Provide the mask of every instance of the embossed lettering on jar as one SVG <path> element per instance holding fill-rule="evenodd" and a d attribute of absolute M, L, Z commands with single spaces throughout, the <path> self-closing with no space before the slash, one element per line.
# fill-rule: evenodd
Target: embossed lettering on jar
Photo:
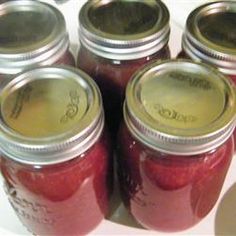
<path fill-rule="evenodd" d="M 111 167 L 110 145 L 104 129 L 104 118 L 100 94 L 94 81 L 82 71 L 56 67 L 41 67 L 23 73 L 19 75 L 4 86 L 0 94 L 1 100 L 0 148 L 2 155 L 1 169 L 5 182 L 5 189 L 12 206 L 21 221 L 29 231 L 36 235 L 84 235 L 97 226 L 104 217 L 108 210 L 108 202 L 111 189 L 111 182 L 112 178 Z"/>
<path fill-rule="evenodd" d="M 73 57 L 69 50 L 69 39 L 64 18 L 61 12 L 51 5 L 37 1 L 23 0 L 21 1 L 8 1 L 5 3 L 1 4 L 0 15 L 0 73 L 2 79 L 12 77 L 16 74 L 33 67 L 38 66 L 57 64 L 61 64 L 76 65 Z"/>
<path fill-rule="evenodd" d="M 233 143 L 232 134 L 235 126 L 236 100 L 233 87 L 229 80 L 216 70 L 209 66 L 188 61 L 177 60 L 151 64 L 140 70 L 128 84 L 126 92 L 126 99 L 124 107 L 124 122 L 120 129 L 118 151 L 118 173 L 122 198 L 126 206 L 137 221 L 146 228 L 165 231 L 179 231 L 193 226 L 206 216 L 214 206 L 218 198 L 233 155 Z"/>
<path fill-rule="evenodd" d="M 160 1 L 153 0 L 145 1 L 138 0 L 132 1 L 120 0 L 122 1 L 112 0 L 105 1 L 99 0 L 97 1 L 88 1 L 82 8 L 79 15 L 79 20 L 80 26 L 79 28 L 81 47 L 78 54 L 78 67 L 84 70 L 94 78 L 98 84 L 102 93 L 106 116 L 109 127 L 115 136 L 121 116 L 122 110 L 122 104 L 126 85 L 133 73 L 140 67 L 152 60 L 157 59 L 170 58 L 168 45 L 169 35 L 169 12 L 165 5 Z"/>

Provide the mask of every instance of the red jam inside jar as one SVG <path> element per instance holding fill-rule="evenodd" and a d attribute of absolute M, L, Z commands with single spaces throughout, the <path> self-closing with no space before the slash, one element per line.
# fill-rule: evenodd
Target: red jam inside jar
<path fill-rule="evenodd" d="M 8 1 L 2 4 L 1 3 L 0 29 L 0 71 L 1 77 L 8 79 L 16 74 L 28 69 L 36 67 L 57 64 L 65 64 L 75 66 L 75 60 L 69 49 L 69 39 L 63 14 L 56 8 L 48 4 L 37 1 Z"/>
<path fill-rule="evenodd" d="M 142 66 L 153 60 L 170 58 L 170 54 L 168 46 L 169 32 L 169 13 L 165 5 L 161 2 L 152 0 L 148 1 L 123 1 L 116 1 L 100 2 L 88 1 L 82 8 L 79 15 L 80 23 L 80 39 L 81 47 L 78 54 L 77 66 L 91 76 L 98 84 L 102 94 L 107 122 L 113 136 L 116 136 L 117 131 L 122 114 L 122 106 L 126 85 L 133 74 Z"/>
<path fill-rule="evenodd" d="M 199 222 L 211 211 L 219 197 L 233 154 L 234 145 L 232 135 L 235 125 L 235 113 L 236 105 L 234 89 L 225 77 L 216 70 L 203 64 L 180 60 L 175 61 L 157 62 L 143 68 L 134 76 L 127 86 L 124 110 L 124 121 L 119 133 L 118 144 L 118 154 L 117 158 L 121 195 L 125 205 L 134 218 L 143 226 L 150 229 L 170 232 L 183 230 L 191 227 Z"/>
<path fill-rule="evenodd" d="M 0 148 L 2 155 L 1 170 L 5 183 L 5 189 L 11 204 L 20 220 L 31 233 L 38 235 L 84 235 L 93 230 L 103 219 L 108 212 L 109 200 L 112 189 L 112 160 L 109 139 L 104 129 L 104 118 L 100 95 L 97 87 L 91 78 L 81 71 L 58 67 L 42 67 L 22 73 L 5 86 L 1 92 L 1 115 L 2 119 Z"/>

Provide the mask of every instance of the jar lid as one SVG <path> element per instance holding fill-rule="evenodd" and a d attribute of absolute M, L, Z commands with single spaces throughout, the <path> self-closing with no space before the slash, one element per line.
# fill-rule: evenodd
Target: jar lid
<path fill-rule="evenodd" d="M 83 153 L 91 147 L 97 140 L 100 135 L 104 125 L 103 112 L 100 93 L 94 81 L 88 75 L 81 71 L 67 67 L 42 67 L 27 71 L 19 75 L 10 81 L 6 82 L 1 91 L 0 96 L 0 151 L 7 157 L 22 163 L 44 165 L 62 162 L 73 158 Z"/>
<path fill-rule="evenodd" d="M 183 36 L 183 48 L 187 55 L 196 60 L 200 60 L 218 67 L 220 71 L 226 74 L 236 74 L 236 5 L 236 1 L 222 1 L 216 2 L 208 3 L 197 8 L 189 15 L 187 20 L 185 32 Z"/>
<path fill-rule="evenodd" d="M 236 102 L 235 89 L 229 80 L 216 70 L 209 66 L 186 60 L 175 60 L 171 61 L 157 62 L 148 65 L 139 70 L 128 84 L 126 91 L 126 102 L 124 108 L 124 118 L 129 130 L 139 140 L 152 148 L 163 152 L 172 154 L 189 155 L 204 153 L 217 147 L 227 140 L 234 130 L 236 114 Z"/>
<path fill-rule="evenodd" d="M 48 4 L 38 1 L 23 0 L 19 1 L 11 1 L 1 4 L 0 13 L 0 74 L 15 74 L 35 65 L 50 65 L 57 61 L 66 51 L 69 45 L 68 33 L 66 31 L 65 21 L 61 12 L 54 7 Z"/>
<path fill-rule="evenodd" d="M 165 5 L 160 0 L 148 0 L 150 1 L 134 0 L 130 1 L 124 0 L 96 0 L 92 1 L 87 1 L 80 10 L 79 17 L 80 26 L 79 27 L 80 39 L 83 45 L 95 54 L 105 58 L 120 60 L 128 60 L 135 59 L 151 55 L 161 49 L 168 43 L 170 30 L 169 23 L 169 12 Z"/>

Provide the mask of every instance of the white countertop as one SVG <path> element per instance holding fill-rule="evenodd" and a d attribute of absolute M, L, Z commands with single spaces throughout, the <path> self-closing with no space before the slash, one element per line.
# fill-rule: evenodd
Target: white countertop
<path fill-rule="evenodd" d="M 188 230 L 177 233 L 169 233 L 166 235 L 232 235 L 236 236 L 236 154 L 234 156 L 219 199 L 216 205 L 206 218 L 194 227 Z M 104 236 L 121 235 L 165 235 L 164 233 L 156 232 L 137 228 L 127 215 L 127 213 L 121 203 L 110 220 L 105 220 L 89 235 L 100 235 Z M 208 1 L 198 0 L 164 0 L 170 10 L 171 18 L 171 33 L 170 46 L 173 57 L 179 52 L 180 48 L 182 31 L 184 27 L 185 21 L 188 14 L 195 6 Z M 0 191 L 0 236 L 31 235 L 22 225 L 13 211 L 1 186 Z M 69 31 L 72 44 L 71 48 L 76 56 L 78 45 L 78 41 L 77 28 L 78 10 L 85 0 L 69 0 L 69 2 L 56 6 L 64 13 Z M 44 0 L 44 2 L 48 2 L 54 4 L 53 0 Z M 0 174 L 0 185 L 2 185 L 2 179 Z"/>

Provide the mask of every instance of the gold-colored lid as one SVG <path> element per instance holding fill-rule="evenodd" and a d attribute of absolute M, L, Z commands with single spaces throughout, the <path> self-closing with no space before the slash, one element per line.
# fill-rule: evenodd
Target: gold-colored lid
<path fill-rule="evenodd" d="M 169 13 L 167 8 L 162 1 L 156 0 L 150 0 L 146 1 L 138 0 L 95 0 L 91 1 L 87 1 L 81 9 L 79 14 L 80 32 L 80 39 L 83 45 L 96 54 L 103 57 L 112 59 L 123 60 L 135 59 L 153 54 L 167 44 L 169 37 Z"/>
<path fill-rule="evenodd" d="M 65 53 L 69 43 L 64 18 L 61 12 L 51 5 L 39 1 L 25 0 L 19 1 L 9 1 L 1 4 L 0 11 L 0 74 L 16 74 L 34 65 L 49 65 L 55 62 Z"/>
<path fill-rule="evenodd" d="M 171 61 L 156 62 L 147 66 L 140 70 L 128 84 L 126 92 L 126 104 L 124 110 L 126 123 L 133 134 L 138 137 L 141 141 L 159 150 L 170 153 L 179 153 L 184 155 L 200 153 L 211 149 L 221 144 L 232 132 L 235 124 L 236 102 L 235 92 L 232 84 L 220 73 L 208 66 L 201 64 L 185 60 L 175 60 Z"/>
<path fill-rule="evenodd" d="M 187 54 L 192 58 L 206 62 L 215 66 L 219 68 L 223 72 L 229 74 L 235 74 L 236 72 L 236 2 L 234 1 L 217 1 L 202 5 L 196 9 L 189 15 L 187 20 L 185 32 L 183 38 L 183 47 Z"/>
<path fill-rule="evenodd" d="M 25 72 L 16 77 L 4 86 L 0 94 L 1 103 L 0 101 L 1 114 L 0 121 L 0 148 L 7 156 L 21 162 L 30 163 L 46 164 L 60 162 L 72 158 L 88 149 L 97 139 L 103 126 L 103 115 L 100 94 L 96 85 L 88 76 L 81 71 L 66 67 L 42 67 Z"/>

